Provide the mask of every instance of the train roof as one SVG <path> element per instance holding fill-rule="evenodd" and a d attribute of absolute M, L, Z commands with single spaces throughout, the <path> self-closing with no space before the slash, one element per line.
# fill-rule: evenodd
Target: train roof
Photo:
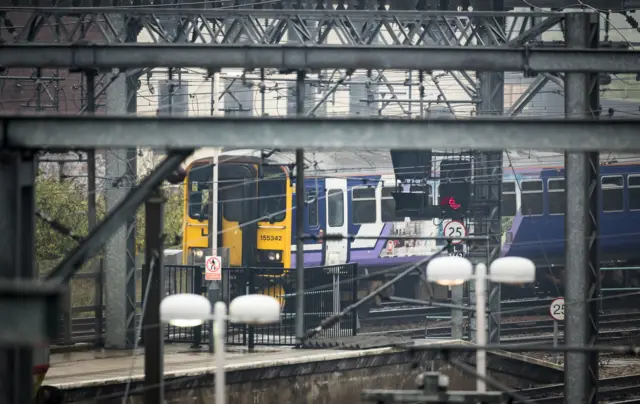
<path fill-rule="evenodd" d="M 361 150 L 359 151 L 317 152 L 305 152 L 305 159 L 307 167 L 306 175 L 310 177 L 359 176 L 367 176 L 390 175 L 394 173 L 389 150 Z M 558 168 L 564 166 L 564 153 L 556 152 L 525 150 L 503 152 L 503 167 L 508 168 L 514 167 L 519 170 L 538 170 L 546 168 Z M 630 163 L 640 163 L 640 155 L 634 154 L 603 153 L 600 160 L 604 163 L 615 163 L 619 164 Z M 290 164 L 295 162 L 295 152 L 276 152 L 271 155 L 270 159 L 273 163 Z M 260 157 L 261 150 L 237 149 L 226 151 L 222 155 L 231 156 L 245 156 Z"/>

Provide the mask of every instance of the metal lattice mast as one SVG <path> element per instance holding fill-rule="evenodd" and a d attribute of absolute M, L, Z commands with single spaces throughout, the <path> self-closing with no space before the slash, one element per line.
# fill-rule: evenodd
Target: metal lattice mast
<path fill-rule="evenodd" d="M 598 253 L 599 189 L 599 154 L 595 152 L 582 153 L 568 152 L 565 155 L 566 200 L 565 231 L 566 248 L 565 253 L 565 341 L 567 345 L 576 346 L 595 344 L 598 333 L 598 304 L 600 276 Z M 592 404 L 598 404 L 598 353 L 567 353 L 565 355 L 564 369 L 565 373 L 565 402 Z M 584 119 L 597 118 L 599 107 L 599 97 L 598 74 L 567 73 L 565 77 L 565 113 L 567 119 Z M 571 48 L 588 48 L 597 47 L 599 30 L 598 13 L 577 13 L 566 16 L 566 47 Z"/>
<path fill-rule="evenodd" d="M 472 218 L 471 233 L 475 236 L 489 236 L 490 240 L 485 243 L 476 243 L 470 246 L 469 257 L 475 262 L 484 262 L 488 265 L 495 259 L 499 257 L 501 246 L 501 212 L 502 166 L 503 154 L 502 150 L 477 152 L 473 153 L 474 166 L 473 170 L 474 178 L 473 193 L 471 203 Z M 504 104 L 504 72 L 477 72 L 479 102 L 477 106 L 478 115 L 499 116 L 503 114 Z M 498 343 L 500 339 L 500 285 L 495 283 L 488 283 L 488 321 L 489 343 Z M 504 18 L 496 18 L 496 24 L 497 32 L 490 32 L 491 28 L 480 30 L 480 39 L 486 43 L 493 43 L 504 31 Z M 480 4 L 483 10 L 503 11 L 504 3 L 500 0 L 488 0 Z M 475 286 L 472 282 L 469 286 L 469 294 L 471 303 L 475 300 Z M 470 316 L 470 331 L 475 340 L 475 318 Z"/>
<path fill-rule="evenodd" d="M 135 342 L 136 280 L 135 214 L 127 219 L 125 225 L 118 230 L 106 245 L 105 270 L 104 274 L 106 303 L 105 318 L 106 325 L 105 344 L 106 348 L 127 349 L 133 348 Z M 126 149 L 109 149 L 105 151 L 106 177 L 112 179 L 107 183 L 106 194 L 106 204 L 109 211 L 126 196 L 128 190 L 136 186 L 137 164 L 137 156 L 136 147 Z M 135 114 L 137 109 L 137 77 L 125 73 L 112 76 L 111 84 L 106 91 L 106 108 L 108 114 Z M 112 41 L 119 42 L 135 42 L 139 31 L 134 20 L 120 15 L 114 15 L 111 20 L 116 28 Z"/>
<path fill-rule="evenodd" d="M 482 197 L 486 199 L 485 211 L 487 215 L 483 229 L 490 238 L 487 247 L 487 266 L 499 257 L 501 249 L 501 238 L 502 232 L 501 225 L 502 217 L 501 213 L 503 168 L 503 150 L 482 152 L 482 161 L 484 166 L 483 187 Z M 480 80 L 480 102 L 478 106 L 481 114 L 499 116 L 504 113 L 504 72 L 491 73 L 483 72 L 479 74 Z M 500 334 L 501 288 L 499 283 L 489 282 L 488 289 L 488 331 L 489 335 L 488 344 L 500 343 Z M 504 0 L 492 0 L 491 9 L 495 11 L 504 11 Z M 496 20 L 498 27 L 503 28 L 505 23 L 503 17 Z M 489 39 L 490 34 L 485 30 L 484 37 Z"/>

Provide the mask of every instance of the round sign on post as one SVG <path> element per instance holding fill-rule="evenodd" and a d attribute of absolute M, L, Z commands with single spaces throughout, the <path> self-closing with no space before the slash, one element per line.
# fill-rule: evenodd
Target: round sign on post
<path fill-rule="evenodd" d="M 210 281 L 219 281 L 222 279 L 221 264 L 221 257 L 217 256 L 207 256 L 205 260 L 205 280 Z"/>
<path fill-rule="evenodd" d="M 557 321 L 563 321 L 565 316 L 565 299 L 561 297 L 562 298 L 557 298 L 552 301 L 549 309 L 549 313 L 552 318 Z"/>
<path fill-rule="evenodd" d="M 460 221 L 456 220 L 452 220 L 445 225 L 444 230 L 444 237 L 452 239 L 452 244 L 459 244 L 464 241 L 458 238 L 467 237 L 467 230 L 464 224 Z"/>

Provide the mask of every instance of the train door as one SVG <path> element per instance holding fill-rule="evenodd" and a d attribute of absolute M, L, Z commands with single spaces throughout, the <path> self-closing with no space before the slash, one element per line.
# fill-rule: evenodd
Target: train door
<path fill-rule="evenodd" d="M 218 237 L 220 246 L 229 249 L 229 266 L 249 266 L 254 264 L 254 257 L 257 240 L 256 226 L 252 219 L 257 209 L 255 205 L 256 193 L 256 172 L 250 164 L 221 164 L 219 170 L 219 219 L 219 230 L 222 234 Z"/>
<path fill-rule="evenodd" d="M 338 240 L 325 240 L 325 261 L 326 265 L 335 265 L 347 263 L 348 258 L 348 249 L 349 241 L 346 237 L 348 235 L 347 185 L 347 179 L 326 179 L 326 199 L 326 234 L 342 234 L 345 238 Z"/>

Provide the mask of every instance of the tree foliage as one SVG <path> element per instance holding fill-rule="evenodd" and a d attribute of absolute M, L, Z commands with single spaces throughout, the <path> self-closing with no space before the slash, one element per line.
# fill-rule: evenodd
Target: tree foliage
<path fill-rule="evenodd" d="M 165 248 L 174 247 L 180 244 L 183 222 L 183 193 L 174 188 L 167 188 L 164 193 L 165 199 L 164 220 Z M 136 228 L 136 248 L 138 253 L 144 253 L 145 233 L 145 208 L 143 206 L 138 209 L 136 216 L 136 220 L 138 224 Z"/>
<path fill-rule="evenodd" d="M 88 201 L 85 193 L 71 181 L 61 181 L 40 175 L 36 179 L 36 208 L 78 235 L 83 236 L 87 234 L 88 228 L 87 206 Z M 78 244 L 73 239 L 56 231 L 47 223 L 37 219 L 36 224 L 36 261 L 58 260 Z M 98 218 L 104 216 L 105 207 L 104 200 L 98 198 L 97 203 Z"/>
<path fill-rule="evenodd" d="M 88 202 L 85 188 L 78 185 L 71 181 L 59 181 L 55 178 L 39 175 L 36 180 L 36 207 L 47 215 L 82 237 L 86 236 L 88 232 Z M 63 257 L 78 244 L 73 239 L 56 231 L 48 224 L 40 220 L 36 220 L 36 259 L 38 263 L 45 261 L 57 261 Z M 173 246 L 182 233 L 182 208 L 183 194 L 170 187 L 165 193 L 166 197 L 165 212 L 165 247 Z M 145 219 L 143 205 L 138 210 L 136 216 L 136 242 L 137 252 L 141 254 L 144 250 L 144 227 Z M 105 216 L 105 203 L 102 195 L 96 199 L 98 222 Z"/>

